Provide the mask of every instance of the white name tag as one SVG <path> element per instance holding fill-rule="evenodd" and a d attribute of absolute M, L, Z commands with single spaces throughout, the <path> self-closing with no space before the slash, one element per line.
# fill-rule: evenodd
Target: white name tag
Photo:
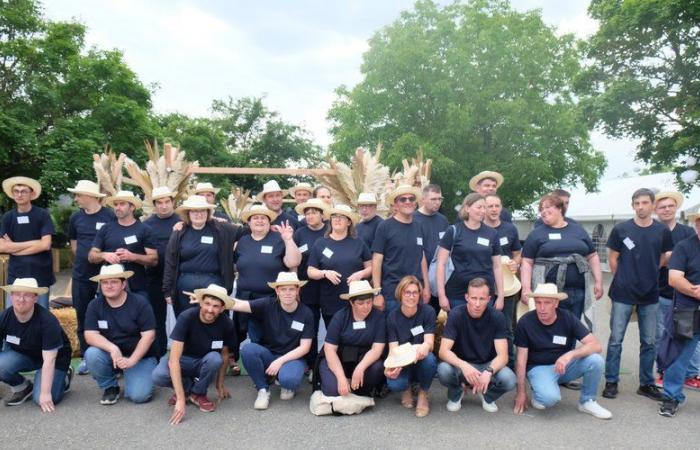
<path fill-rule="evenodd" d="M 410 330 L 413 336 L 416 336 L 424 333 L 424 329 L 421 324 L 418 326 L 414 327 Z"/>
<path fill-rule="evenodd" d="M 308 244 L 305 244 L 300 247 L 299 248 L 300 253 L 305 253 L 308 249 Z"/>
<path fill-rule="evenodd" d="M 28 216 L 18 216 L 17 219 L 18 224 L 29 224 L 30 222 L 30 221 Z"/>
<path fill-rule="evenodd" d="M 124 238 L 124 241 L 127 245 L 136 243 L 138 240 L 136 236 L 135 235 L 131 235 Z"/>
<path fill-rule="evenodd" d="M 423 239 L 421 237 L 417 237 L 416 240 L 417 245 L 419 246 L 423 246 Z"/>
<path fill-rule="evenodd" d="M 105 320 L 98 320 L 98 328 L 101 329 L 108 329 L 108 322 Z"/>
<path fill-rule="evenodd" d="M 7 335 L 6 338 L 6 342 L 11 343 L 9 344 L 19 345 L 20 343 L 20 338 L 11 335 Z"/>
<path fill-rule="evenodd" d="M 326 246 L 322 252 L 322 253 L 325 257 L 329 259 L 333 256 L 334 252 L 328 248 Z"/>
<path fill-rule="evenodd" d="M 439 239 L 442 239 L 445 233 L 444 231 L 442 232 L 437 233 L 439 234 Z"/>
<path fill-rule="evenodd" d="M 367 328 L 366 327 L 366 325 L 365 321 L 356 321 L 354 322 L 353 323 L 353 329 L 355 330 L 359 330 Z"/>
<path fill-rule="evenodd" d="M 490 244 L 490 240 L 482 237 L 479 237 L 477 240 L 477 244 L 484 246 L 489 246 Z"/>
<path fill-rule="evenodd" d="M 305 216 L 303 215 L 298 215 L 298 221 L 301 222 L 304 218 L 305 220 Z"/>
<path fill-rule="evenodd" d="M 96 222 L 95 227 L 96 230 L 100 230 L 105 224 L 104 222 Z"/>
<path fill-rule="evenodd" d="M 304 327 L 304 323 L 299 322 L 295 320 L 294 320 L 291 325 L 291 328 L 298 331 L 303 331 Z"/>
<path fill-rule="evenodd" d="M 501 237 L 499 243 L 500 241 L 500 245 L 503 246 L 508 245 L 509 242 L 507 237 Z"/>
<path fill-rule="evenodd" d="M 213 244 L 213 236 L 202 236 L 201 239 L 201 243 L 206 244 Z"/>
<path fill-rule="evenodd" d="M 219 340 L 220 341 L 212 341 L 211 348 L 212 349 L 222 349 L 223 347 L 223 341 Z"/>
<path fill-rule="evenodd" d="M 261 246 L 261 253 L 266 254 L 272 254 L 273 248 L 272 246 L 268 246 L 265 245 Z"/>
<path fill-rule="evenodd" d="M 553 335 L 553 343 L 559 345 L 566 345 L 567 341 L 567 338 L 564 336 L 559 336 L 555 335 L 554 337 Z"/>
<path fill-rule="evenodd" d="M 561 234 L 559 233 L 549 233 L 549 239 L 552 240 L 561 240 Z"/>
<path fill-rule="evenodd" d="M 628 249 L 631 250 L 634 248 L 635 248 L 635 243 L 628 237 L 626 237 L 623 241 L 623 242 Z"/>

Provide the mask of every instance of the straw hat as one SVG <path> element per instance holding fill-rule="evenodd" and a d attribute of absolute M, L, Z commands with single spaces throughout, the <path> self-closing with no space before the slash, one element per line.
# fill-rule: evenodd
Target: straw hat
<path fill-rule="evenodd" d="M 496 187 L 498 188 L 502 185 L 504 181 L 504 177 L 500 173 L 492 171 L 483 171 L 478 174 L 474 176 L 470 179 L 469 186 L 472 191 L 477 191 L 477 185 L 484 179 L 488 178 L 492 179 L 496 181 Z"/>
<path fill-rule="evenodd" d="M 151 197 L 152 201 L 154 201 L 158 199 L 169 197 L 171 198 L 175 198 L 176 194 L 171 191 L 168 186 L 161 186 L 153 189 L 152 192 Z"/>
<path fill-rule="evenodd" d="M 190 303 L 201 303 L 204 296 L 211 296 L 216 298 L 222 301 L 225 309 L 232 309 L 235 303 L 235 300 L 228 296 L 227 290 L 225 288 L 215 284 L 209 284 L 208 288 L 194 289 L 195 299 L 190 301 Z"/>
<path fill-rule="evenodd" d="M 4 180 L 2 183 L 2 187 L 5 193 L 9 198 L 13 198 L 12 190 L 14 186 L 18 184 L 27 186 L 31 188 L 33 193 L 30 200 L 34 200 L 40 196 L 42 188 L 38 181 L 28 177 L 20 176 L 16 176 Z"/>
<path fill-rule="evenodd" d="M 695 211 L 697 212 L 694 212 L 686 214 L 686 220 L 687 220 L 689 224 L 694 224 L 697 219 L 700 219 L 700 211 Z"/>
<path fill-rule="evenodd" d="M 531 311 L 535 310 L 535 302 L 533 298 L 528 298 L 528 304 L 526 305 L 521 301 L 517 302 L 516 318 L 516 322 L 520 320 L 522 316 Z"/>
<path fill-rule="evenodd" d="M 311 194 L 313 194 L 313 186 L 308 183 L 302 182 L 297 184 L 288 190 L 290 196 L 294 197 L 296 191 L 306 191 L 310 193 Z"/>
<path fill-rule="evenodd" d="M 265 206 L 260 204 L 254 204 L 249 208 L 242 213 L 241 218 L 242 222 L 247 223 L 252 215 L 263 215 L 267 216 L 271 222 L 278 216 L 273 211 L 269 209 Z"/>
<path fill-rule="evenodd" d="M 358 206 L 361 205 L 377 205 L 378 202 L 375 193 L 371 192 L 361 192 L 356 202 Z"/>
<path fill-rule="evenodd" d="M 330 206 L 322 200 L 317 198 L 311 198 L 305 202 L 296 206 L 295 210 L 298 214 L 303 215 L 306 208 L 314 208 L 320 210 L 325 214 L 325 213 Z"/>
<path fill-rule="evenodd" d="M 119 201 L 123 201 L 128 202 L 134 205 L 135 209 L 139 209 L 142 207 L 142 203 L 138 196 L 136 196 L 130 191 L 120 191 L 114 196 L 108 197 L 106 200 L 106 204 L 111 207 L 114 207 L 114 202 Z"/>
<path fill-rule="evenodd" d="M 219 193 L 220 189 L 216 188 L 213 187 L 212 183 L 208 182 L 203 182 L 201 183 L 197 183 L 195 187 L 195 194 L 200 194 L 206 192 L 211 192 L 215 194 L 215 195 Z"/>
<path fill-rule="evenodd" d="M 215 205 L 209 204 L 204 196 L 198 195 L 194 195 L 189 197 L 178 207 L 176 211 L 180 213 L 191 210 L 200 210 L 207 209 L 211 210 L 215 209 Z"/>
<path fill-rule="evenodd" d="M 378 293 L 382 289 L 378 288 L 372 288 L 370 284 L 367 280 L 361 280 L 357 281 L 354 281 L 349 284 L 349 292 L 346 294 L 340 294 L 340 298 L 344 300 L 351 300 L 355 297 L 369 295 L 374 295 Z"/>
<path fill-rule="evenodd" d="M 75 194 L 79 194 L 99 198 L 105 197 L 107 195 L 100 192 L 99 185 L 89 180 L 79 180 L 74 188 L 68 188 L 67 191 Z"/>
<path fill-rule="evenodd" d="M 521 284 L 519 280 L 515 274 L 509 269 L 508 264 L 511 259 L 507 256 L 501 256 L 501 269 L 503 276 L 503 284 L 504 296 L 511 296 L 517 293 L 521 288 Z"/>
<path fill-rule="evenodd" d="M 324 217 L 328 220 L 334 214 L 346 216 L 353 224 L 357 224 L 359 221 L 359 215 L 353 211 L 351 207 L 343 204 L 339 204 L 334 207 L 328 208 L 324 213 Z"/>
<path fill-rule="evenodd" d="M 264 200 L 264 196 L 269 193 L 276 192 L 281 192 L 283 197 L 287 195 L 287 191 L 281 189 L 279 185 L 276 180 L 270 180 L 263 185 L 263 190 L 259 193 L 258 193 L 256 197 L 258 201 L 263 202 Z"/>
<path fill-rule="evenodd" d="M 29 292 L 34 293 L 39 295 L 44 294 L 48 292 L 48 287 L 39 287 L 36 279 L 32 278 L 16 278 L 11 285 L 2 286 L 3 290 L 9 293 L 14 292 Z"/>
<path fill-rule="evenodd" d="M 402 195 L 407 194 L 411 194 L 415 196 L 417 201 L 420 200 L 422 193 L 420 189 L 416 187 L 408 185 L 400 185 L 394 190 L 388 194 L 386 201 L 388 205 L 394 204 L 396 198 Z"/>
<path fill-rule="evenodd" d="M 300 287 L 304 286 L 309 281 L 305 280 L 299 280 L 295 272 L 278 272 L 277 278 L 275 282 L 267 282 L 268 286 L 274 289 L 279 286 L 287 286 L 292 285 Z"/>
<path fill-rule="evenodd" d="M 114 278 L 128 279 L 134 275 L 134 271 L 125 271 L 123 266 L 120 264 L 113 264 L 111 265 L 105 265 L 101 266 L 99 274 L 90 278 L 90 280 L 94 282 L 98 282 L 104 279 L 116 279 Z"/>
<path fill-rule="evenodd" d="M 535 291 L 528 294 L 528 298 L 553 298 L 561 300 L 565 300 L 569 296 L 565 293 L 558 293 L 556 284 L 550 283 L 541 283 L 536 287 Z"/>
<path fill-rule="evenodd" d="M 384 362 L 384 368 L 395 368 L 408 366 L 416 362 L 417 358 L 417 351 L 416 346 L 408 342 L 398 346 L 390 350 L 388 355 Z"/>
<path fill-rule="evenodd" d="M 673 191 L 668 191 L 666 192 L 660 192 L 655 195 L 656 202 L 665 199 L 669 198 L 674 200 L 678 209 L 683 205 L 684 199 L 683 195 L 679 192 Z"/>

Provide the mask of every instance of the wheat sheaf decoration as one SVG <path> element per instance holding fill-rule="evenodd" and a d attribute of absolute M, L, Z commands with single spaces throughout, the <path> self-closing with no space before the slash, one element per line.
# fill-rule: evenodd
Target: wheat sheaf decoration
<path fill-rule="evenodd" d="M 399 171 L 393 174 L 392 179 L 395 185 L 409 185 L 421 188 L 421 189 L 430 184 L 432 161 L 431 159 L 424 160 L 423 150 L 419 149 L 415 158 L 412 158 L 410 162 L 404 158 L 402 161 L 402 171 Z"/>
<path fill-rule="evenodd" d="M 126 156 L 121 153 L 118 158 L 108 145 L 106 145 L 102 154 L 93 154 L 93 167 L 95 171 L 97 182 L 100 188 L 100 192 L 112 197 L 121 189 L 122 181 L 122 170 Z"/>
<path fill-rule="evenodd" d="M 221 202 L 221 205 L 226 213 L 235 223 L 242 223 L 241 216 L 242 214 L 253 202 L 250 195 L 252 191 L 248 190 L 243 190 L 239 187 L 235 187 L 225 202 Z"/>

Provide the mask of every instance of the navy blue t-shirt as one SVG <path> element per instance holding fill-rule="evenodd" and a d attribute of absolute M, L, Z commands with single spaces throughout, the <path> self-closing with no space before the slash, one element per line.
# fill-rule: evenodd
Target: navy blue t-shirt
<path fill-rule="evenodd" d="M 55 316 L 45 308 L 36 305 L 31 318 L 23 324 L 16 318 L 13 307 L 0 312 L 0 340 L 4 341 L 11 349 L 36 361 L 43 361 L 42 351 L 58 351 L 55 366 L 56 370 L 67 371 L 70 364 L 72 351 L 70 342 Z"/>
<path fill-rule="evenodd" d="M 354 273 L 364 269 L 364 262 L 371 262 L 371 254 L 365 244 L 359 239 L 350 237 L 337 241 L 329 237 L 324 237 L 316 241 L 309 257 L 308 265 L 320 270 L 333 270 L 341 273 L 341 282 L 337 285 L 332 284 L 327 278 L 320 280 L 320 304 L 324 315 L 332 315 L 346 305 L 346 301 L 339 298 L 341 294 L 347 293 L 349 289 L 347 278 Z"/>
<path fill-rule="evenodd" d="M 375 343 L 386 344 L 386 326 L 384 313 L 376 309 L 372 309 L 369 315 L 362 321 L 355 321 L 350 306 L 337 312 L 333 317 L 328 327 L 325 342 L 338 346 L 347 346 L 370 347 Z"/>
<path fill-rule="evenodd" d="M 124 248 L 136 254 L 146 255 L 146 249 L 156 250 L 156 246 L 151 239 L 151 231 L 149 227 L 137 219 L 132 225 L 127 226 L 123 226 L 116 220 L 105 224 L 98 232 L 91 246 L 98 249 L 103 252 L 114 252 L 120 248 Z M 134 272 L 133 277 L 128 280 L 132 290 L 146 290 L 146 278 L 145 267 L 141 264 L 133 262 L 123 262 L 124 270 L 129 270 Z"/>
<path fill-rule="evenodd" d="M 437 250 L 438 244 L 443 237 L 447 228 L 449 227 L 449 223 L 446 217 L 442 214 L 438 212 L 432 215 L 426 215 L 417 210 L 413 214 L 413 219 L 423 227 L 423 236 L 424 240 L 423 245 L 427 263 L 432 261 L 433 256 Z"/>
<path fill-rule="evenodd" d="M 567 310 L 558 308 L 556 321 L 549 325 L 545 325 L 540 322 L 535 311 L 531 311 L 522 316 L 517 324 L 514 341 L 515 347 L 528 348 L 527 370 L 540 365 L 552 365 L 562 355 L 575 348 L 577 342 L 585 338 L 590 332 L 574 315 Z"/>
<path fill-rule="evenodd" d="M 512 223 L 512 216 L 509 210 L 504 207 L 501 211 L 500 216 L 501 221 L 506 221 L 504 222 Z"/>
<path fill-rule="evenodd" d="M 186 309 L 178 316 L 176 324 L 171 333 L 170 338 L 175 341 L 183 342 L 184 346 L 183 351 L 183 355 L 195 358 L 201 358 L 211 351 L 215 351 L 221 354 L 223 347 L 227 347 L 230 351 L 237 351 L 238 347 L 237 339 L 233 322 L 228 316 L 226 312 L 222 313 L 211 323 L 203 323 L 200 318 L 200 307 L 195 307 Z"/>
<path fill-rule="evenodd" d="M 660 257 L 664 253 L 673 250 L 671 233 L 667 226 L 655 220 L 647 227 L 640 227 L 631 219 L 615 226 L 611 232 L 607 242 L 607 247 L 619 253 L 618 264 L 609 291 L 609 295 L 612 300 L 628 304 L 652 304 L 658 302 L 659 290 L 658 282 Z"/>
<path fill-rule="evenodd" d="M 535 228 L 540 226 L 543 225 L 544 225 L 544 223 L 541 217 L 538 217 L 534 224 L 534 226 Z M 564 216 L 564 220 L 568 223 L 578 224 L 578 222 L 570 217 Z"/>
<path fill-rule="evenodd" d="M 270 231 L 261 241 L 255 241 L 250 233 L 241 237 L 236 246 L 234 253 L 234 260 L 238 273 L 237 288 L 238 292 L 244 291 L 267 295 L 272 295 L 275 291 L 266 284 L 275 281 L 279 272 L 288 270 L 284 263 L 285 245 L 279 233 Z"/>
<path fill-rule="evenodd" d="M 273 354 L 280 355 L 285 354 L 299 346 L 301 339 L 314 339 L 314 317 L 312 311 L 302 303 L 298 303 L 297 308 L 291 313 L 285 311 L 277 298 L 267 297 L 250 301 L 251 315 L 262 324 L 262 345 L 269 349 Z"/>
<path fill-rule="evenodd" d="M 383 219 L 377 215 L 374 215 L 369 221 L 365 222 L 360 222 L 356 228 L 358 237 L 366 244 L 369 249 L 372 249 L 372 247 L 377 228 L 382 221 L 383 223 Z"/>
<path fill-rule="evenodd" d="M 213 213 L 213 217 L 223 219 L 227 221 L 229 223 L 231 223 L 231 218 L 227 215 L 225 211 L 222 210 L 217 208 L 218 209 L 215 209 Z"/>
<path fill-rule="evenodd" d="M 23 242 L 35 240 L 40 240 L 43 236 L 55 234 L 55 229 L 49 213 L 46 209 L 32 205 L 30 210 L 25 213 L 19 213 L 15 207 L 4 214 L 0 223 L 0 236 L 8 235 L 13 242 Z M 55 284 L 55 277 L 53 271 L 51 249 L 31 255 L 19 256 L 11 255 L 9 259 L 8 274 L 8 283 L 10 284 L 17 278 L 35 278 L 40 286 L 47 287 Z"/>
<path fill-rule="evenodd" d="M 89 303 L 86 314 L 85 331 L 96 331 L 119 348 L 123 356 L 128 357 L 132 354 L 141 338 L 141 332 L 155 330 L 156 325 L 153 310 L 147 299 L 137 294 L 128 292 L 126 301 L 121 306 L 114 308 L 109 305 L 103 296 L 99 294 L 96 299 Z M 156 356 L 155 343 L 143 357 Z"/>
<path fill-rule="evenodd" d="M 279 225 L 288 220 L 289 226 L 297 230 L 300 226 L 297 215 L 295 214 L 291 214 L 286 211 L 282 210 L 275 219 L 271 223 L 271 225 Z"/>
<path fill-rule="evenodd" d="M 220 268 L 218 254 L 218 247 L 221 243 L 217 242 L 215 233 L 211 225 L 207 224 L 201 230 L 197 230 L 191 227 L 186 227 L 180 242 L 180 256 L 179 269 L 180 273 L 203 273 L 220 274 Z"/>
<path fill-rule="evenodd" d="M 685 239 L 677 244 L 674 249 L 669 264 L 669 270 L 676 270 L 684 272 L 684 276 L 688 281 L 694 285 L 700 284 L 700 241 L 696 233 L 694 235 Z M 677 305 L 681 307 L 696 307 L 700 306 L 700 300 L 686 295 L 679 291 L 675 291 L 675 300 Z"/>
<path fill-rule="evenodd" d="M 436 314 L 434 309 L 429 305 L 423 304 L 419 302 L 416 314 L 411 317 L 405 316 L 400 307 L 394 309 L 387 315 L 386 324 L 387 343 L 396 342 L 400 345 L 406 343 L 417 344 L 422 344 L 426 334 L 435 334 Z"/>
<path fill-rule="evenodd" d="M 673 299 L 674 289 L 668 285 L 668 274 L 669 268 L 665 266 L 660 268 L 659 275 L 659 295 L 668 299 Z M 671 232 L 672 240 L 674 247 L 683 240 L 696 234 L 694 229 L 688 226 L 678 223 L 677 223 Z"/>
<path fill-rule="evenodd" d="M 154 214 L 147 218 L 144 222 L 151 230 L 151 240 L 158 254 L 158 266 L 146 268 L 146 272 L 149 278 L 158 280 L 162 278 L 163 274 L 165 258 L 165 251 L 171 235 L 173 231 L 173 226 L 181 220 L 178 214 L 173 214 L 166 218 L 161 218 Z"/>
<path fill-rule="evenodd" d="M 307 284 L 301 288 L 300 297 L 303 303 L 309 305 L 318 305 L 320 300 L 320 288 L 321 280 L 310 280 L 308 277 L 308 259 L 315 242 L 323 236 L 327 228 L 325 224 L 318 230 L 313 230 L 306 225 L 302 226 L 294 232 L 294 240 L 298 247 L 302 257 L 301 263 L 297 269 L 298 276 L 300 280 L 308 280 Z"/>
<path fill-rule="evenodd" d="M 512 258 L 514 252 L 518 252 L 522 250 L 522 245 L 520 242 L 517 228 L 512 223 L 501 221 L 498 227 L 495 228 L 501 249 L 501 255 L 507 256 Z"/>
<path fill-rule="evenodd" d="M 452 350 L 460 359 L 472 364 L 486 364 L 493 360 L 497 355 L 494 343 L 495 339 L 506 339 L 506 325 L 504 315 L 490 306 L 486 308 L 480 319 L 472 317 L 468 314 L 467 305 L 450 310 L 442 337 L 455 341 Z"/>
<path fill-rule="evenodd" d="M 100 265 L 88 262 L 88 255 L 97 232 L 107 223 L 115 220 L 115 216 L 113 210 L 109 208 L 101 207 L 98 211 L 92 214 L 88 214 L 82 209 L 73 214 L 70 219 L 69 226 L 69 240 L 76 240 L 76 254 L 73 267 L 72 277 L 78 280 L 89 281 L 90 278 L 98 274 Z"/>
<path fill-rule="evenodd" d="M 424 255 L 423 236 L 422 227 L 417 222 L 403 223 L 392 217 L 381 222 L 377 228 L 371 252 L 383 255 L 381 288 L 383 297 L 393 300 L 396 286 L 405 275 L 414 275 L 422 282 L 421 262 Z"/>
<path fill-rule="evenodd" d="M 535 260 L 539 257 L 547 258 L 558 257 L 567 257 L 573 254 L 578 254 L 585 257 L 595 252 L 595 248 L 588 234 L 581 226 L 569 222 L 565 227 L 556 228 L 545 225 L 540 226 L 532 230 L 525 241 L 522 251 L 522 257 Z M 585 276 L 579 272 L 575 264 L 571 263 L 567 268 L 565 287 L 574 288 L 585 288 Z M 557 266 L 555 266 L 545 275 L 545 283 L 556 283 Z"/>
<path fill-rule="evenodd" d="M 483 224 L 476 230 L 472 230 L 465 226 L 464 222 L 460 221 L 454 225 L 456 229 L 456 242 L 453 237 L 454 233 L 450 227 L 440 242 L 440 246 L 448 251 L 452 248 L 451 255 L 455 270 L 446 283 L 445 290 L 446 296 L 451 299 L 463 298 L 467 291 L 468 282 L 477 277 L 482 277 L 488 281 L 492 295 L 496 293 L 493 271 L 493 257 L 502 254 L 496 230 Z"/>

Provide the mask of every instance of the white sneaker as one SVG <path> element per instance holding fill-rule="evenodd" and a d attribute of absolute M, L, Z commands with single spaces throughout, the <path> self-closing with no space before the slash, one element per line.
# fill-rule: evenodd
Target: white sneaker
<path fill-rule="evenodd" d="M 448 399 L 446 406 L 446 409 L 451 412 L 456 412 L 460 410 L 462 405 L 461 404 L 464 394 L 464 392 L 462 391 L 458 400 L 456 401 L 452 401 Z"/>
<path fill-rule="evenodd" d="M 283 400 L 289 400 L 293 399 L 295 395 L 295 391 L 288 389 L 282 388 L 280 392 L 280 399 Z"/>
<path fill-rule="evenodd" d="M 484 397 L 480 392 L 479 396 L 481 400 L 482 404 L 482 408 L 487 412 L 492 413 L 498 412 L 498 408 L 495 402 L 487 402 Z"/>
<path fill-rule="evenodd" d="M 269 390 L 265 389 L 260 389 L 254 404 L 254 409 L 259 410 L 263 410 L 267 409 L 269 405 L 270 395 Z"/>
<path fill-rule="evenodd" d="M 546 409 L 545 405 L 542 404 L 535 400 L 534 395 L 531 399 L 531 405 L 534 409 L 541 410 L 542 410 Z"/>
<path fill-rule="evenodd" d="M 612 417 L 611 412 L 599 405 L 596 400 L 591 399 L 582 404 L 580 402 L 577 409 L 580 411 L 589 414 L 597 418 L 602 419 L 611 419 Z"/>

